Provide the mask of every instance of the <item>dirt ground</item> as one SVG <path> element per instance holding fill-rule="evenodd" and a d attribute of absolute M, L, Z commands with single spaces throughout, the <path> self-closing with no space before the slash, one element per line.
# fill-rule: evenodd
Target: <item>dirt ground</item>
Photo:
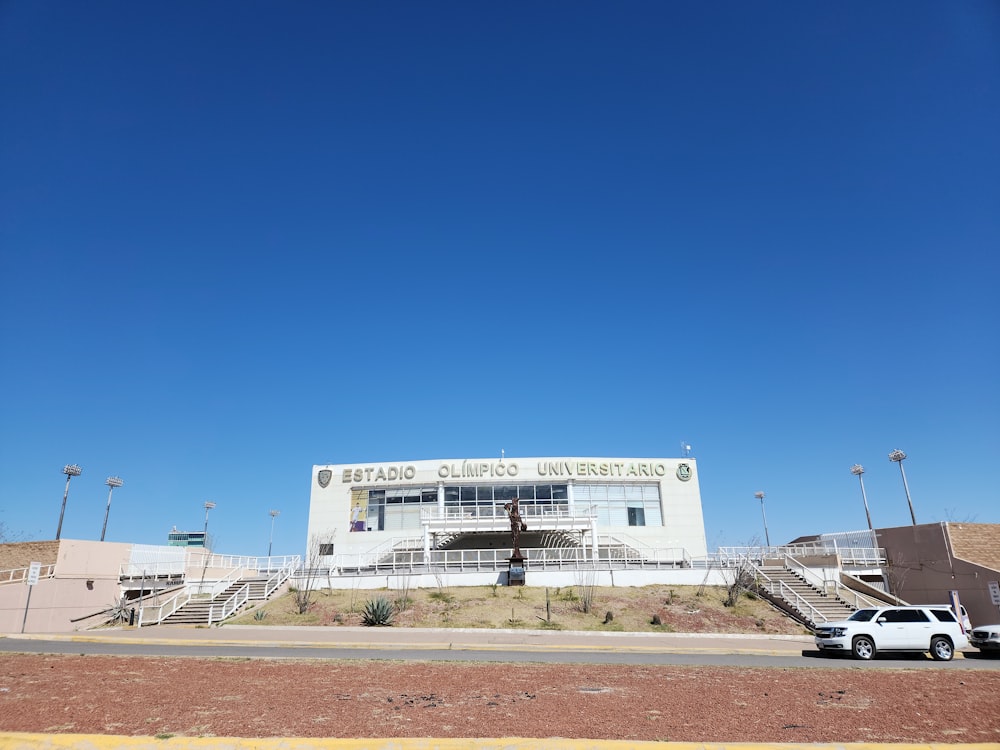
<path fill-rule="evenodd" d="M 393 627 L 521 628 L 582 631 L 634 632 L 805 634 L 808 630 L 761 599 L 744 595 L 733 608 L 723 606 L 727 591 L 721 587 L 651 585 L 642 587 L 590 587 L 582 585 L 558 588 L 530 587 L 444 587 L 424 589 L 324 590 L 313 592 L 306 612 L 298 613 L 294 591 L 262 604 L 232 621 L 236 624 L 362 626 L 361 612 L 367 602 L 381 596 L 398 606 Z"/>
<path fill-rule="evenodd" d="M 746 669 L 695 667 L 348 661 L 312 661 L 35 655 L 0 655 L 0 728 L 4 731 L 159 736 L 386 738 L 419 737 L 523 737 L 708 742 L 865 742 L 1000 743 L 1000 673 L 987 670 L 949 669 L 859 669 L 847 668 Z"/>

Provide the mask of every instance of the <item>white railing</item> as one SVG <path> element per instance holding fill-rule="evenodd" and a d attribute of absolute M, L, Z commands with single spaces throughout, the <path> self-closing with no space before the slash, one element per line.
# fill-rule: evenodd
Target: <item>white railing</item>
<path fill-rule="evenodd" d="M 759 586 L 772 595 L 784 600 L 793 606 L 805 616 L 813 622 L 827 621 L 828 618 L 807 600 L 782 581 L 774 581 L 758 569 L 755 573 Z"/>
<path fill-rule="evenodd" d="M 248 601 L 249 597 L 249 584 L 245 584 L 224 602 L 211 605 L 209 609 L 208 624 L 224 620 L 231 615 Z"/>
<path fill-rule="evenodd" d="M 0 571 L 0 585 L 12 583 L 17 583 L 28 580 L 29 567 L 24 568 L 17 568 Z M 39 578 L 54 578 L 55 564 L 45 564 L 40 566 Z"/>
<path fill-rule="evenodd" d="M 786 555 L 782 558 L 784 566 L 789 570 L 798 575 L 815 588 L 822 589 L 824 593 L 828 595 L 832 594 L 854 608 L 859 609 L 863 607 L 879 606 L 880 603 L 844 585 L 840 579 L 840 568 L 833 569 L 837 577 L 831 578 L 826 577 L 826 567 L 821 577 L 815 570 L 806 566 L 791 556 Z"/>
<path fill-rule="evenodd" d="M 717 558 L 718 562 L 724 565 L 737 563 L 746 558 L 759 563 L 764 559 L 786 556 L 803 557 L 839 554 L 842 562 L 854 565 L 865 565 L 876 567 L 886 562 L 886 556 L 884 548 L 838 547 L 835 542 L 802 545 L 760 546 L 726 547 L 719 547 L 717 553 L 708 556 Z"/>
<path fill-rule="evenodd" d="M 163 621 L 190 601 L 194 595 L 186 589 L 161 604 L 151 606 L 140 604 L 139 613 L 137 624 L 140 628 L 145 625 L 151 625 L 158 624 Z"/>
<path fill-rule="evenodd" d="M 284 565 L 276 572 L 270 576 L 265 586 L 264 597 L 266 599 L 293 574 L 294 571 L 301 567 L 301 558 L 298 556 L 292 556 L 291 560 Z"/>
<path fill-rule="evenodd" d="M 512 550 L 508 548 L 493 549 L 445 550 L 431 550 L 428 556 L 423 549 L 403 549 L 379 554 L 373 552 L 333 556 L 330 567 L 295 572 L 297 577 L 323 575 L 350 575 L 370 573 L 403 571 L 410 572 L 431 571 L 443 568 L 470 571 L 506 570 Z M 629 545 L 617 544 L 600 547 L 595 561 L 592 547 L 554 547 L 521 549 L 530 568 L 613 568 L 636 567 L 640 568 L 683 567 L 686 563 L 683 550 L 651 548 L 640 553 Z"/>

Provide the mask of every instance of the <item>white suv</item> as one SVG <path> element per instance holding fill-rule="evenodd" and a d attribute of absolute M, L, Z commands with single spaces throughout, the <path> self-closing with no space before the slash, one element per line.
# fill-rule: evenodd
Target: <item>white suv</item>
<path fill-rule="evenodd" d="M 822 652 L 851 653 L 856 659 L 869 660 L 881 651 L 929 652 L 935 660 L 952 660 L 955 650 L 965 648 L 969 645 L 967 636 L 949 605 L 922 605 L 918 606 L 893 606 L 859 609 L 845 621 L 824 623 L 816 628 L 815 643 Z"/>

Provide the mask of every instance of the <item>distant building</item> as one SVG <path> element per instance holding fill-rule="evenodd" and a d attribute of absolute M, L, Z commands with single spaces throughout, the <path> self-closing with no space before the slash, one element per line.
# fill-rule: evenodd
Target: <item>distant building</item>
<path fill-rule="evenodd" d="M 192 547 L 207 548 L 206 539 L 206 535 L 203 531 L 189 532 L 179 532 L 175 526 L 168 535 L 168 546 Z"/>

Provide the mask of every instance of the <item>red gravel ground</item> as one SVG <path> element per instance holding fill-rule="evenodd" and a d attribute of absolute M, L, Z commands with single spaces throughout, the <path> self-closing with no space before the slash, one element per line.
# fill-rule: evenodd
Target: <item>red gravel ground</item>
<path fill-rule="evenodd" d="M 0 656 L 0 730 L 22 732 L 202 736 L 374 738 L 381 737 L 514 737 L 723 742 L 875 742 L 1000 743 L 1000 671 L 955 669 L 867 669 L 849 668 L 746 669 L 709 667 L 471 664 L 399 662 L 252 660 L 13 654 Z"/>

